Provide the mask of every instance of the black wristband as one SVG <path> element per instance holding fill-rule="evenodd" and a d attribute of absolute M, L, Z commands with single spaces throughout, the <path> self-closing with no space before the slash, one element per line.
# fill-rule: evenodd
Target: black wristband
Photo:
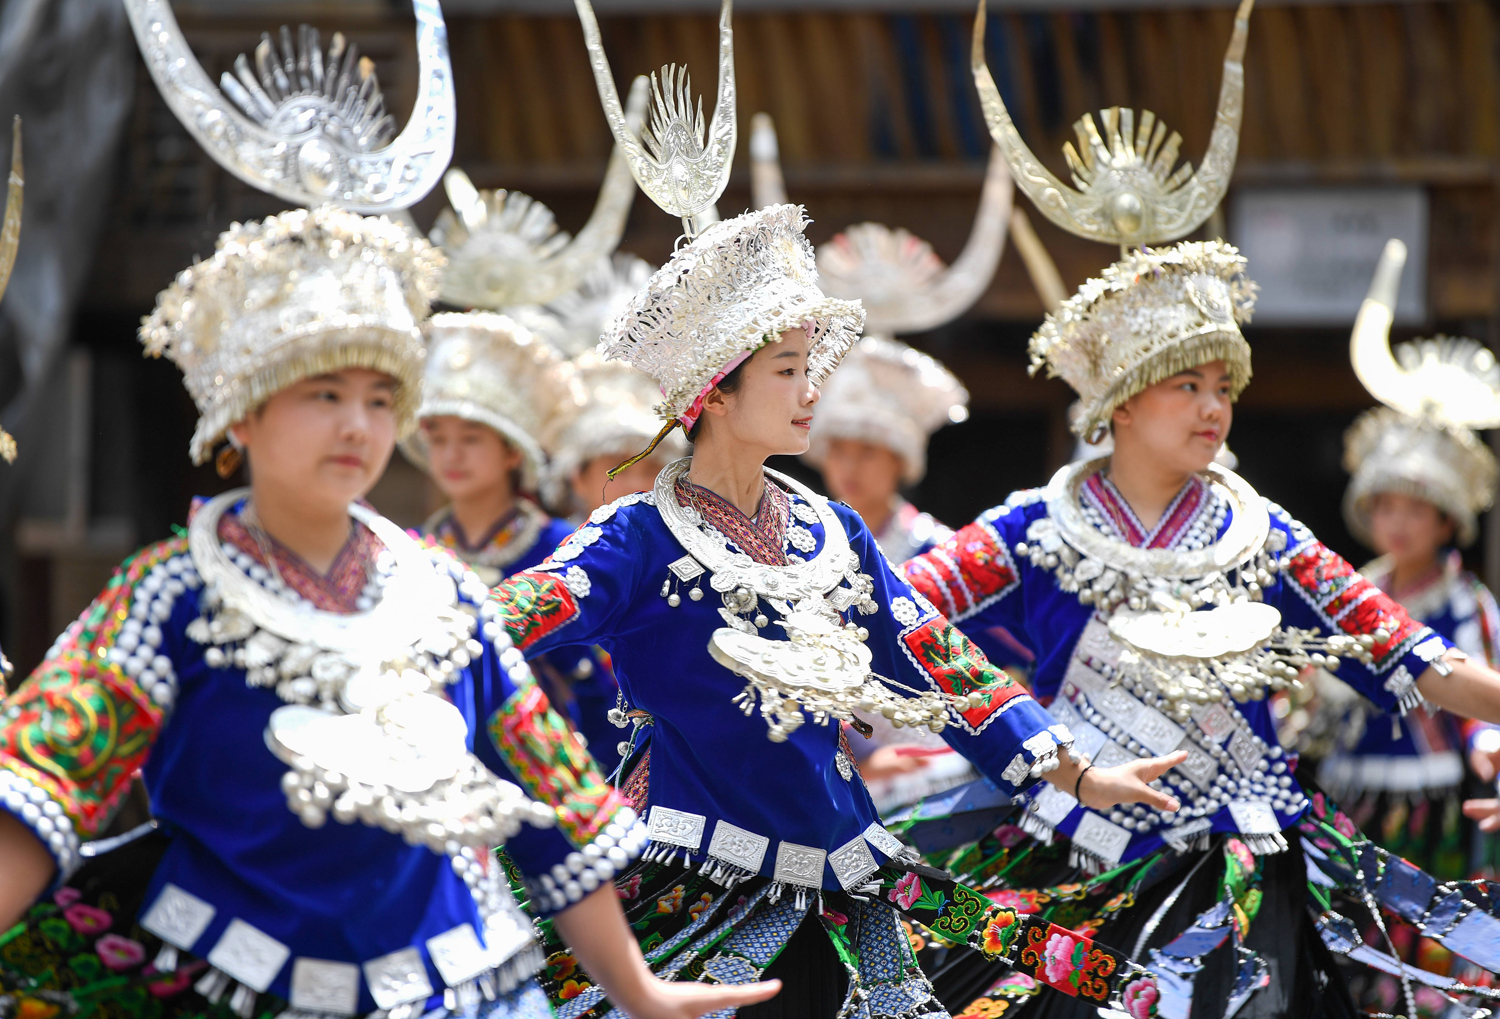
<path fill-rule="evenodd" d="M 1075 788 L 1074 797 L 1081 805 L 1081 795 L 1080 797 L 1082 777 L 1094 766 L 1092 761 L 1089 761 L 1080 771 L 1075 782 Z"/>

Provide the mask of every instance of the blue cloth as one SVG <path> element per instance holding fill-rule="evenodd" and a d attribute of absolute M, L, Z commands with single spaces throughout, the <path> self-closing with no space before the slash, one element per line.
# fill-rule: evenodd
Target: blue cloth
<path fill-rule="evenodd" d="M 566 576 L 576 601 L 577 613 L 527 650 L 546 652 L 567 643 L 598 643 L 609 653 L 628 704 L 652 716 L 649 804 L 705 816 L 703 851 L 721 819 L 771 840 L 760 874 L 773 875 L 779 840 L 830 852 L 856 839 L 879 817 L 858 775 L 847 781 L 838 770 L 839 725 L 818 725 L 810 718 L 783 743 L 772 742 L 759 712 L 747 716 L 734 702 L 747 683 L 709 656 L 710 636 L 725 625 L 723 602 L 707 574 L 682 584 L 667 568 L 685 554 L 651 501 L 635 496 L 596 513 L 546 567 Z M 918 652 L 935 648 L 923 634 L 947 632 L 946 622 L 895 572 L 856 513 L 839 504 L 832 508 L 873 587 L 874 613 L 866 616 L 851 608 L 845 617 L 868 629 L 873 672 L 915 689 L 934 689 L 935 670 L 918 662 Z M 955 719 L 944 737 L 1008 792 L 1031 782 L 1025 773 L 1036 752 L 1022 748 L 1025 741 L 1050 749 L 1047 730 L 1057 723 L 1020 688 L 977 726 Z M 971 645 L 972 657 L 955 665 L 954 670 L 995 673 Z M 773 639 L 782 636 L 777 613 L 761 602 L 769 621 L 760 636 Z M 822 551 L 825 536 L 822 523 L 805 524 L 814 539 L 809 559 Z M 831 868 L 825 864 L 823 887 L 840 888 Z M 665 582 L 679 595 L 680 605 L 671 608 L 663 589 Z M 503 603 L 510 596 L 504 583 L 495 592 Z M 692 588 L 702 589 L 701 600 L 690 598 Z"/>

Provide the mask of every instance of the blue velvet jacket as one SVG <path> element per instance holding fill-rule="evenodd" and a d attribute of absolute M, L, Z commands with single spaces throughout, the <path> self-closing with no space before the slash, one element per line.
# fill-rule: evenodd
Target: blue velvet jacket
<path fill-rule="evenodd" d="M 1167 844 L 1186 845 L 1213 831 L 1264 835 L 1269 848 L 1307 807 L 1292 775 L 1296 757 L 1282 752 L 1266 700 L 1225 701 L 1182 725 L 1108 680 L 1121 648 L 1078 593 L 1061 590 L 1056 572 L 1024 555 L 1030 529 L 1049 515 L 1044 489 L 1019 492 L 957 532 L 948 542 L 903 564 L 908 581 L 984 646 L 991 626 L 1005 627 L 1038 653 L 1031 686 L 1036 697 L 1073 730 L 1080 748 L 1102 765 L 1187 748 L 1193 754 L 1184 766 L 1168 774 L 1185 808 L 1178 814 L 1156 814 L 1139 806 L 1102 813 L 1082 808 L 1072 796 L 1049 787 L 1028 794 L 1027 827 L 1045 837 L 1057 832 L 1085 846 L 1103 865 L 1132 861 Z M 1403 610 L 1280 508 L 1268 505 L 1272 536 L 1281 535 L 1280 568 L 1263 591 L 1264 601 L 1280 610 L 1284 625 L 1330 633 L 1373 634 L 1383 627 L 1390 639 L 1375 645 L 1372 664 L 1346 661 L 1338 674 L 1384 711 L 1415 705 L 1415 679 L 1450 645 L 1428 628 L 1411 620 Z M 1228 510 L 1217 528 L 1204 524 L 1213 535 L 1222 536 L 1234 519 Z"/>
<path fill-rule="evenodd" d="M 597 643 L 610 653 L 624 698 L 652 721 L 649 779 L 650 828 L 660 850 L 712 855 L 729 838 L 742 850 L 718 857 L 750 872 L 786 879 L 777 859 L 814 860 L 816 876 L 793 882 L 838 889 L 850 875 L 839 864 L 854 857 L 882 862 L 893 849 L 857 772 L 846 763 L 838 724 L 806 723 L 780 743 L 769 740 L 766 722 L 735 704 L 747 682 L 710 657 L 710 639 L 729 614 L 709 572 L 682 583 L 670 567 L 681 566 L 686 554 L 655 506 L 661 489 L 603 506 L 540 567 L 511 576 L 492 592 L 515 640 L 529 655 L 569 643 Z M 1024 788 L 1037 759 L 1055 754 L 1057 740 L 1070 737 L 1011 677 L 996 668 L 892 568 L 857 515 L 843 506 L 831 507 L 872 587 L 873 613 L 845 612 L 867 630 L 873 673 L 912 688 L 977 693 L 975 707 L 951 719 L 944 738 L 1006 789 Z M 812 522 L 800 553 L 812 559 L 824 551 L 824 525 Z M 769 605 L 759 635 L 773 640 L 784 635 Z"/>
<path fill-rule="evenodd" d="M 0 704 L 0 806 L 29 826 L 55 857 L 61 882 L 80 864 L 80 844 L 104 831 L 137 773 L 142 773 L 154 816 L 171 838 L 144 899 L 148 910 L 170 884 L 211 907 L 211 917 L 185 949 L 209 959 L 232 923 L 248 924 L 280 945 L 286 957 L 264 988 L 286 999 L 298 957 L 362 965 L 408 948 L 418 953 L 434 989 L 445 985 L 428 949 L 428 939 L 465 925 L 484 932 L 473 895 L 448 858 L 356 821 L 309 828 L 290 809 L 280 784 L 288 768 L 267 748 L 267 719 L 284 703 L 273 689 L 248 686 L 244 668 L 208 665 L 205 648 L 187 634 L 200 615 L 204 588 L 193 567 L 187 537 L 150 546 L 124 562 L 99 598 L 61 636 L 38 668 Z M 504 668 L 492 642 L 478 634 L 483 650 L 446 690 L 467 721 L 469 747 L 492 772 L 557 808 L 558 824 L 546 829 L 524 825 L 505 847 L 527 878 L 557 873 L 607 828 L 635 823 L 621 797 L 610 788 L 539 688 L 523 671 Z M 460 600 L 478 612 L 485 587 L 443 551 L 432 549 L 433 569 L 462 580 Z M 363 978 L 358 999 L 361 1012 L 376 1008 Z M 567 904 L 545 896 L 532 904 L 543 910 Z"/>

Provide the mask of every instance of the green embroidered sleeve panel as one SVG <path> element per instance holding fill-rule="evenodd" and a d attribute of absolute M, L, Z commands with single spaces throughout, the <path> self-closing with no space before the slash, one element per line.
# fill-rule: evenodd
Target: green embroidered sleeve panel
<path fill-rule="evenodd" d="M 163 695 L 154 695 L 156 686 L 174 683 L 170 665 L 158 660 L 162 634 L 151 614 L 170 611 L 171 599 L 187 588 L 183 575 L 196 584 L 186 552 L 187 539 L 175 539 L 145 548 L 122 564 L 99 597 L 60 637 L 41 664 L 0 705 L 0 807 L 18 818 L 50 850 L 62 880 L 78 867 L 80 842 L 95 836 L 107 825 L 146 758 L 164 720 Z"/>

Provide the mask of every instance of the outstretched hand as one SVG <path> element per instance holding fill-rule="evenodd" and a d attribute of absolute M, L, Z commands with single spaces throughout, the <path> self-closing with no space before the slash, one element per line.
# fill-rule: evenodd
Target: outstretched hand
<path fill-rule="evenodd" d="M 1476 821 L 1480 831 L 1486 833 L 1493 833 L 1500 830 L 1500 799 L 1476 799 L 1465 801 L 1462 806 L 1462 810 L 1465 816 Z"/>
<path fill-rule="evenodd" d="M 639 988 L 630 1004 L 614 1002 L 633 1019 L 696 1019 L 703 1014 L 733 1009 L 767 1000 L 779 992 L 782 982 L 775 980 L 741 985 L 713 984 L 693 982 L 669 982 L 653 978 Z"/>
<path fill-rule="evenodd" d="M 663 981 L 652 974 L 625 919 L 614 884 L 606 881 L 602 886 L 554 917 L 555 927 L 586 972 L 603 987 L 611 1002 L 633 1019 L 694 1019 L 706 1013 L 724 1011 L 767 1000 L 779 992 L 782 984 L 776 980 L 739 985 Z"/>
<path fill-rule="evenodd" d="M 1158 811 L 1175 812 L 1180 808 L 1179 800 L 1167 793 L 1153 788 L 1149 785 L 1170 769 L 1186 761 L 1188 755 L 1186 751 L 1178 751 L 1165 756 L 1141 759 L 1108 768 L 1093 767 L 1083 775 L 1079 793 L 1080 802 L 1085 806 L 1096 810 L 1107 809 L 1119 804 L 1140 803 Z"/>
<path fill-rule="evenodd" d="M 1187 751 L 1178 751 L 1165 756 L 1141 759 L 1112 767 L 1091 767 L 1084 771 L 1081 784 L 1078 777 L 1085 767 L 1082 759 L 1063 753 L 1063 764 L 1045 776 L 1049 782 L 1069 794 L 1077 793 L 1083 806 L 1096 810 L 1104 810 L 1119 804 L 1141 803 L 1155 810 L 1173 812 L 1181 807 L 1176 798 L 1150 786 L 1164 773 L 1187 760 Z"/>

